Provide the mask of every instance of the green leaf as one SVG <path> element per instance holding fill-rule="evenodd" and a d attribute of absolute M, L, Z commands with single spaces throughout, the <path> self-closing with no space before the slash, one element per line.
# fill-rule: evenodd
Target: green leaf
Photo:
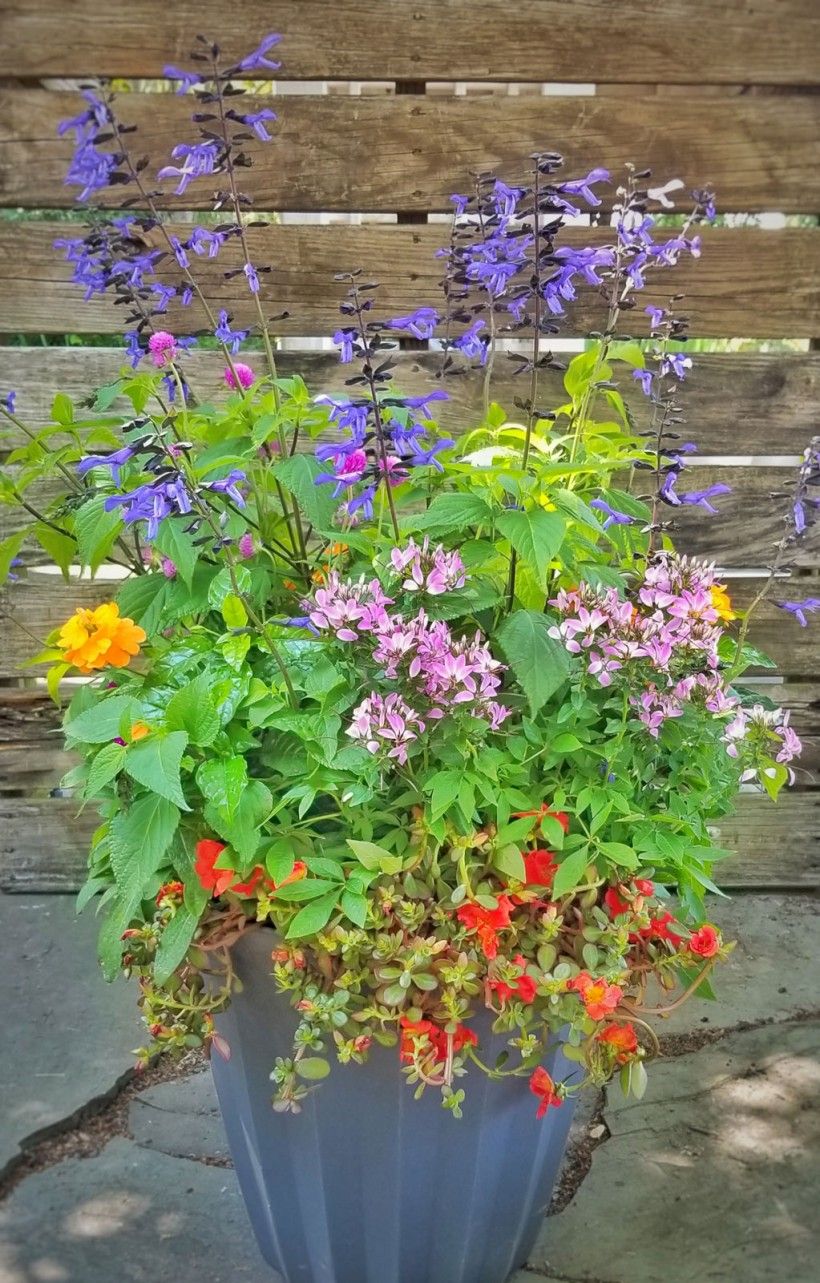
<path fill-rule="evenodd" d="M 238 566 L 233 569 L 236 582 L 236 587 L 227 567 L 220 571 L 211 581 L 208 590 L 208 602 L 215 609 L 220 610 L 225 599 L 230 595 L 235 593 L 237 588 L 242 595 L 250 592 L 252 585 L 252 580 L 250 572 L 246 566 Z"/>
<path fill-rule="evenodd" d="M 406 530 L 423 531 L 434 537 L 458 531 L 465 535 L 469 526 L 491 525 L 493 516 L 492 510 L 486 502 L 477 495 L 466 493 L 448 493 L 437 496 L 426 511 L 422 514 L 410 516 L 402 521 L 402 528 Z"/>
<path fill-rule="evenodd" d="M 105 979 L 109 981 L 113 980 L 119 970 L 126 942 L 121 938 L 128 927 L 139 905 L 140 895 L 137 887 L 132 887 L 127 895 L 119 897 L 111 906 L 101 929 L 98 940 L 98 955 Z"/>
<path fill-rule="evenodd" d="M 74 534 L 77 541 L 79 559 L 85 565 L 89 566 L 93 574 L 106 558 L 124 527 L 118 509 L 106 513 L 104 506 L 106 496 L 96 495 L 77 509 L 74 515 Z"/>
<path fill-rule="evenodd" d="M 571 891 L 583 881 L 586 869 L 589 863 L 589 850 L 584 846 L 566 856 L 560 864 L 556 873 L 552 890 L 552 894 L 554 898 L 564 895 Z"/>
<path fill-rule="evenodd" d="M 85 882 L 78 893 L 75 902 L 75 914 L 80 915 L 93 897 L 110 886 L 109 880 L 105 878 L 91 876 Z"/>
<path fill-rule="evenodd" d="M 292 903 L 315 900 L 322 895 L 327 894 L 335 888 L 337 895 L 342 889 L 342 883 L 337 879 L 330 879 L 318 878 L 306 878 L 280 887 L 276 892 L 277 899 L 286 903 Z"/>
<path fill-rule="evenodd" d="M 622 361 L 635 368 L 644 368 L 646 363 L 643 350 L 636 341 L 615 341 L 610 344 L 608 352 L 608 359 Z"/>
<path fill-rule="evenodd" d="M 278 886 L 292 873 L 296 858 L 291 844 L 287 839 L 279 838 L 273 840 L 265 849 L 260 858 L 260 862 L 264 864 L 273 882 Z"/>
<path fill-rule="evenodd" d="M 150 635 L 157 632 L 162 622 L 162 613 L 170 582 L 160 573 L 150 573 L 125 580 L 117 595 L 117 600 L 122 616 L 131 618 L 137 623 Z"/>
<path fill-rule="evenodd" d="M 228 635 L 219 639 L 218 648 L 227 664 L 236 671 L 240 671 L 250 649 L 251 639 L 248 633 L 241 633 L 234 635 Z"/>
<path fill-rule="evenodd" d="M 67 583 L 69 580 L 69 568 L 75 560 L 77 547 L 76 542 L 72 537 L 42 523 L 38 523 L 34 528 L 33 534 L 42 548 L 51 559 L 60 569 Z"/>
<path fill-rule="evenodd" d="M 347 839 L 347 844 L 364 867 L 369 870 L 377 870 L 387 874 L 399 872 L 404 861 L 399 857 L 394 855 L 386 849 L 371 842 Z"/>
<path fill-rule="evenodd" d="M 207 746 L 214 742 L 220 727 L 220 721 L 210 693 L 211 679 L 208 674 L 202 674 L 173 695 L 167 705 L 165 719 L 168 730 L 181 730 L 187 734 L 189 742 L 198 746 Z"/>
<path fill-rule="evenodd" d="M 294 1062 L 295 1071 L 301 1077 L 310 1081 L 322 1080 L 330 1074 L 330 1064 L 326 1059 L 319 1057 L 306 1057 Z"/>
<path fill-rule="evenodd" d="M 199 556 L 199 549 L 194 545 L 192 533 L 186 532 L 181 521 L 170 517 L 161 522 L 154 543 L 155 548 L 165 557 L 173 562 L 179 575 L 187 586 L 191 586 L 194 572 Z"/>
<path fill-rule="evenodd" d="M 261 827 L 271 814 L 273 803 L 271 792 L 261 780 L 251 779 L 247 783 L 232 819 L 226 820 L 223 814 L 210 805 L 206 807 L 206 816 L 223 838 L 229 843 L 245 862 L 250 861 L 255 855 L 262 837 Z"/>
<path fill-rule="evenodd" d="M 569 363 L 563 380 L 565 389 L 574 401 L 578 401 L 586 389 L 590 386 L 599 356 L 601 344 L 597 343 L 575 357 Z M 602 379 L 608 378 L 608 367 L 603 365 L 598 373 L 598 377 Z"/>
<path fill-rule="evenodd" d="M 182 904 L 161 932 L 154 963 L 154 982 L 158 985 L 164 985 L 182 961 L 191 943 L 198 924 L 198 916 L 192 913 Z"/>
<path fill-rule="evenodd" d="M 499 643 L 513 673 L 527 697 L 532 715 L 536 714 L 567 678 L 570 665 L 569 654 L 559 642 L 548 635 L 550 620 L 540 612 L 520 610 L 508 616 L 496 634 Z"/>
<path fill-rule="evenodd" d="M 93 407 L 94 410 L 102 412 L 109 409 L 122 393 L 124 380 L 118 378 L 115 382 L 103 385 L 97 389 Z"/>
<path fill-rule="evenodd" d="M 91 798 L 100 792 L 102 788 L 118 775 L 122 768 L 126 751 L 125 746 L 114 743 L 108 743 L 98 752 L 90 763 L 89 771 L 84 793 L 86 799 Z"/>
<path fill-rule="evenodd" d="M 247 765 L 244 756 L 236 755 L 232 757 L 205 761 L 198 769 L 196 775 L 196 783 L 204 797 L 229 821 L 233 818 L 248 782 Z"/>
<path fill-rule="evenodd" d="M 128 749 L 125 762 L 125 770 L 135 780 L 154 793 L 169 800 L 183 810 L 189 810 L 181 785 L 180 774 L 180 764 L 189 738 L 184 731 L 173 731 L 167 734 L 152 734 L 132 745 Z"/>
<path fill-rule="evenodd" d="M 138 706 L 132 697 L 121 695 L 110 695 L 64 723 L 66 737 L 84 743 L 105 743 L 117 737 L 123 724 L 127 725 L 136 720 L 136 713 Z"/>
<path fill-rule="evenodd" d="M 425 782 L 425 790 L 431 793 L 431 814 L 434 819 L 444 814 L 447 810 L 457 799 L 462 779 L 462 773 L 454 771 L 439 771 Z"/>
<path fill-rule="evenodd" d="M 334 887 L 333 891 L 306 905 L 298 912 L 289 926 L 286 935 L 287 940 L 312 935 L 321 930 L 328 922 L 336 906 L 338 898 L 338 889 Z"/>
<path fill-rule="evenodd" d="M 300 510 L 317 530 L 324 531 L 332 528 L 338 502 L 332 498 L 332 487 L 316 485 L 315 477 L 326 468 L 310 454 L 296 454 L 279 461 L 272 468 L 273 475 L 290 493 L 297 500 Z"/>
<path fill-rule="evenodd" d="M 242 628 L 247 624 L 248 614 L 243 602 L 236 594 L 232 593 L 227 595 L 222 603 L 221 610 L 223 620 L 228 628 Z"/>
<path fill-rule="evenodd" d="M 346 889 L 341 896 L 341 908 L 349 919 L 360 928 L 364 928 L 367 919 L 368 903 L 367 899 L 364 895 L 355 893 Z"/>
<path fill-rule="evenodd" d="M 549 566 L 552 559 L 561 547 L 566 529 L 564 518 L 558 512 L 549 512 L 542 508 L 526 510 L 510 510 L 500 515 L 496 521 L 497 528 L 507 538 L 522 560 L 536 575 L 542 588 L 546 588 Z"/>
<path fill-rule="evenodd" d="M 178 826 L 180 815 L 178 808 L 163 797 L 152 794 L 138 799 L 125 811 L 118 812 L 111 822 L 110 844 L 112 869 L 118 886 L 126 892 L 136 887 L 141 894 L 147 882 L 163 863 Z"/>
<path fill-rule="evenodd" d="M 0 542 L 0 585 L 4 584 L 9 575 L 12 561 L 16 558 L 28 533 L 28 529 L 23 529 L 8 536 Z"/>
<path fill-rule="evenodd" d="M 74 409 L 72 401 L 66 394 L 58 392 L 53 399 L 51 409 L 51 416 L 54 422 L 66 427 L 71 426 L 74 421 Z"/>
<path fill-rule="evenodd" d="M 526 869 L 524 859 L 518 847 L 512 844 L 508 844 L 496 851 L 492 859 L 493 866 L 508 877 L 522 883 L 526 883 Z"/>

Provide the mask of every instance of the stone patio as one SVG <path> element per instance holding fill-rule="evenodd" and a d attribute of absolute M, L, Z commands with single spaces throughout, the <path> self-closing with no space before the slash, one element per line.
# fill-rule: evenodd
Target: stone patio
<path fill-rule="evenodd" d="M 644 1102 L 624 1102 L 617 1087 L 589 1101 L 577 1126 L 557 1200 L 529 1262 L 514 1283 L 812 1283 L 817 1277 L 816 1197 L 820 1122 L 820 1013 L 816 999 L 817 914 L 808 896 L 746 895 L 713 904 L 712 917 L 740 942 L 731 963 L 720 975 L 720 1004 L 692 1003 L 674 1014 L 663 1029 L 666 1058 L 653 1066 Z M 135 1080 L 129 1071 L 141 1033 L 124 984 L 106 987 L 97 975 L 93 944 L 96 925 L 90 913 L 74 924 L 70 897 L 0 897 L 4 1037 L 0 1049 L 2 1202 L 0 1206 L 0 1283 L 144 1283 L 170 1277 L 177 1283 L 277 1283 L 255 1252 L 228 1157 L 208 1071 L 194 1061 L 181 1072 L 163 1067 Z"/>

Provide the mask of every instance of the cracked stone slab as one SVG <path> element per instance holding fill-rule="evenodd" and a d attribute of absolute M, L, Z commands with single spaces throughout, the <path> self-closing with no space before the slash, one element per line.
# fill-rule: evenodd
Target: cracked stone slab
<path fill-rule="evenodd" d="M 111 1092 L 134 1065 L 133 1049 L 144 1039 L 133 992 L 122 983 L 105 984 L 96 960 L 97 921 L 90 910 L 76 919 L 73 896 L 0 895 L 0 974 L 3 978 L 0 1020 L 7 1035 L 0 1040 L 0 1170 L 17 1157 L 24 1142 L 68 1119 L 90 1102 Z"/>
<path fill-rule="evenodd" d="M 805 1010 L 817 1010 L 816 960 L 820 953 L 820 914 L 817 901 L 809 896 L 739 893 L 729 899 L 709 895 L 707 902 L 708 919 L 720 927 L 726 939 L 738 942 L 727 963 L 719 966 L 713 976 L 717 1002 L 692 999 L 665 1019 L 654 1022 L 658 1034 L 691 1032 L 703 1029 L 714 1029 L 771 1018 L 782 1020 Z"/>
<path fill-rule="evenodd" d="M 139 1145 L 173 1156 L 226 1163 L 231 1160 L 210 1070 L 206 1069 L 182 1081 L 161 1083 L 139 1094 L 130 1106 L 128 1127 L 132 1137 Z"/>
<path fill-rule="evenodd" d="M 18 1185 L 0 1210 L 0 1278 L 3 1283 L 153 1283 L 160 1279 L 172 1279 L 176 1283 L 282 1283 L 281 1277 L 264 1264 L 256 1249 L 233 1171 L 154 1152 L 117 1137 L 96 1157 L 66 1162 L 30 1176 Z"/>
<path fill-rule="evenodd" d="M 644 1102 L 625 1101 L 612 1086 L 604 1114 L 612 1136 L 594 1151 L 590 1172 L 566 1210 L 547 1220 L 521 1283 L 539 1272 L 577 1283 L 665 1283 L 684 1276 L 702 1283 L 766 1283 L 786 1277 L 790 1283 L 814 1283 L 817 1277 L 816 1192 L 820 1174 L 820 1020 L 733 1032 L 718 1043 L 654 1066 Z"/>

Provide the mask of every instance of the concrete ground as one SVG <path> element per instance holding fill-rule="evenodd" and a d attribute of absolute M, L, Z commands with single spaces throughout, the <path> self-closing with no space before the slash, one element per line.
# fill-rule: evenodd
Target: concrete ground
<path fill-rule="evenodd" d="M 713 904 L 712 915 L 740 944 L 719 976 L 720 1003 L 692 1003 L 675 1013 L 662 1030 L 665 1058 L 653 1065 L 644 1102 L 624 1102 L 617 1087 L 589 1099 L 577 1125 L 555 1202 L 527 1267 L 513 1283 L 813 1283 L 818 1277 L 817 1213 L 820 1063 L 820 1015 L 817 998 L 818 917 L 808 897 L 755 894 Z M 140 1031 L 125 985 L 104 986 L 94 965 L 94 918 L 73 919 L 72 901 L 62 897 L 0 897 L 0 989 L 2 993 L 0 1055 L 0 1283 L 243 1283 L 277 1283 L 253 1245 L 225 1143 L 208 1071 L 195 1061 L 182 1070 L 159 1067 L 140 1080 L 129 1073 Z"/>

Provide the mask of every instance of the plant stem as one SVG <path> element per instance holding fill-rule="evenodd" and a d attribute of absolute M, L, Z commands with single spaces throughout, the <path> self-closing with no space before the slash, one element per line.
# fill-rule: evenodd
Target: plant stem
<path fill-rule="evenodd" d="M 396 544 L 400 544 L 401 536 L 395 504 L 390 483 L 384 426 L 379 405 L 376 385 L 373 373 L 369 343 L 358 288 L 353 280 L 352 285 L 353 300 L 362 343 L 366 354 L 363 370 L 368 383 L 372 405 L 376 438 L 379 451 L 383 475 L 383 484 L 391 519 Z"/>

